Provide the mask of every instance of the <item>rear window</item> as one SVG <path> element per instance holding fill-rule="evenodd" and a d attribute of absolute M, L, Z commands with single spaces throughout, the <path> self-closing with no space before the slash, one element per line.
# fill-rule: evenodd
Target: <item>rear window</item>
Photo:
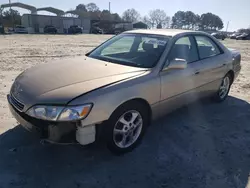
<path fill-rule="evenodd" d="M 203 59 L 215 56 L 221 54 L 221 52 L 218 46 L 209 38 L 205 36 L 195 36 L 196 41 L 197 43 L 199 54 L 201 59 Z"/>

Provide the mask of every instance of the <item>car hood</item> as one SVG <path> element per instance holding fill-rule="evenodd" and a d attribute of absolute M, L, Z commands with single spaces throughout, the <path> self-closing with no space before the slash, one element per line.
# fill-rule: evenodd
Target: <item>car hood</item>
<path fill-rule="evenodd" d="M 75 97 L 107 85 L 126 79 L 143 74 L 147 69 L 133 67 L 110 63 L 84 56 L 85 57 L 79 57 L 72 59 L 68 59 L 49 64 L 44 64 L 27 70 L 20 74 L 15 81 L 10 92 L 19 100 L 27 105 L 32 105 L 40 103 L 66 104 Z"/>

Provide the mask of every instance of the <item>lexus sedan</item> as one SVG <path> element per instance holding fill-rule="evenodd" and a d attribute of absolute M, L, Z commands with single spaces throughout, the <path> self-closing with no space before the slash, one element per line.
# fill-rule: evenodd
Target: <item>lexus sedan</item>
<path fill-rule="evenodd" d="M 146 130 L 152 119 L 155 119 L 203 97 L 210 97 L 220 103 L 227 98 L 231 85 L 240 72 L 241 67 L 240 63 L 241 57 L 240 53 L 235 50 L 229 50 L 215 38 L 208 34 L 196 31 L 172 30 L 159 30 L 138 30 L 128 31 L 113 37 L 82 57 L 76 57 L 38 66 L 22 72 L 15 80 L 7 97 L 12 114 L 21 125 L 29 131 L 37 133 L 44 139 L 52 143 L 64 142 L 72 139 L 82 145 L 86 145 L 99 140 L 105 141 L 109 149 L 116 154 L 121 154 L 132 150 L 140 143 Z"/>

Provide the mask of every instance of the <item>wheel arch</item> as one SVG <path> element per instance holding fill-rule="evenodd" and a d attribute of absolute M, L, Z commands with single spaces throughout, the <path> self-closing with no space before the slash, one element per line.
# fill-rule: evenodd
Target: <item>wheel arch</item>
<path fill-rule="evenodd" d="M 142 98 L 132 98 L 134 99 L 130 99 L 120 104 L 112 113 L 110 117 L 112 116 L 117 109 L 121 108 L 125 105 L 129 104 L 130 103 L 137 102 L 143 105 L 144 105 L 147 110 L 148 113 L 150 117 L 150 121 L 152 118 L 152 109 L 150 105 L 147 100 L 146 100 Z"/>
<path fill-rule="evenodd" d="M 228 71 L 226 75 L 230 75 L 232 79 L 232 83 L 234 81 L 235 75 L 234 71 L 233 70 L 229 70 L 231 71 Z"/>

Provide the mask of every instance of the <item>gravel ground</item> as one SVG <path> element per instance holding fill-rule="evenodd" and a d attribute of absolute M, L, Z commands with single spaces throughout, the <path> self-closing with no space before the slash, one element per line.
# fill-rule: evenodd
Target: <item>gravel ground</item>
<path fill-rule="evenodd" d="M 152 123 L 141 145 L 131 153 L 118 157 L 111 154 L 102 145 L 90 148 L 77 145 L 65 146 L 40 144 L 38 139 L 27 132 L 15 122 L 8 110 L 6 96 L 15 77 L 23 70 L 37 64 L 45 63 L 70 56 L 80 56 L 111 36 L 91 35 L 84 35 L 68 36 L 60 35 L 56 36 L 46 35 L 10 35 L 8 36 L 0 36 L 0 154 L 0 188 L 10 188 L 15 187 L 22 188 L 76 188 L 85 187 L 90 188 L 94 187 L 121 188 L 125 187 L 162 188 L 236 188 L 250 187 L 248 183 L 250 168 L 250 88 L 250 42 L 244 41 L 227 40 L 223 43 L 228 47 L 238 49 L 242 54 L 242 71 L 232 88 L 229 98 L 223 104 L 215 104 L 208 101 L 200 102 L 178 110 L 162 119 Z"/>

